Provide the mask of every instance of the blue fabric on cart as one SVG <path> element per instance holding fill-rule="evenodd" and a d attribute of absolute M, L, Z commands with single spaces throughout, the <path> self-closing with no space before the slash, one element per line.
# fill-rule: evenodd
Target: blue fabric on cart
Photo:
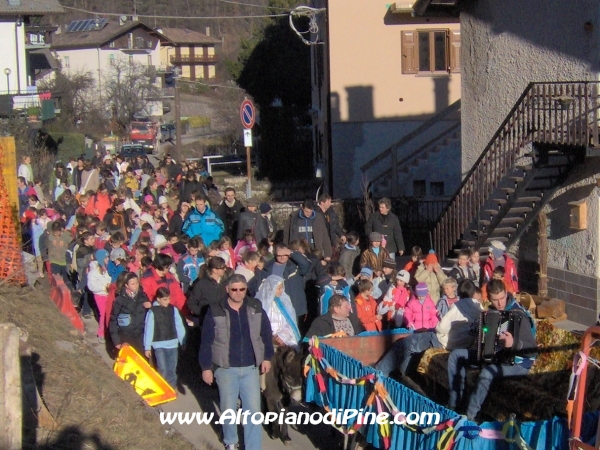
<path fill-rule="evenodd" d="M 403 334 L 411 334 L 415 331 L 404 328 L 397 328 L 395 329 L 388 329 L 380 331 L 365 331 L 357 335 L 358 336 L 362 337 L 367 336 L 384 335 Z"/>
<path fill-rule="evenodd" d="M 519 422 L 519 428 L 524 440 L 535 450 L 568 450 L 569 431 L 565 419 L 556 417 L 549 420 L 533 422 Z M 392 379 L 381 376 L 381 380 L 399 411 L 404 413 L 417 412 L 439 413 L 442 422 L 456 417 L 456 413 L 415 392 Z M 327 392 L 328 406 L 333 409 L 357 409 L 364 408 L 371 386 L 361 386 L 339 383 L 324 373 Z M 442 432 L 434 432 L 428 435 L 414 432 L 400 425 L 391 425 L 391 450 L 414 449 L 434 450 Z M 340 373 L 350 378 L 359 378 L 378 371 L 331 347 L 322 343 L 320 347 L 326 360 Z M 454 450 L 472 449 L 481 450 L 500 450 L 517 448 L 515 444 L 510 444 L 503 440 L 478 437 L 471 439 L 460 437 L 455 444 Z M 585 414 L 582 426 L 582 438 L 587 441 L 595 437 L 598 418 L 598 411 Z M 311 370 L 306 385 L 305 400 L 324 406 Z M 378 426 L 374 424 L 364 426 L 362 433 L 368 442 L 379 448 L 383 448 Z M 503 422 L 486 422 L 478 426 L 484 429 L 502 430 Z M 351 419 L 347 425 L 352 425 L 355 421 Z M 476 425 L 471 422 L 467 422 L 468 425 Z M 370 410 L 377 412 L 375 408 Z"/>

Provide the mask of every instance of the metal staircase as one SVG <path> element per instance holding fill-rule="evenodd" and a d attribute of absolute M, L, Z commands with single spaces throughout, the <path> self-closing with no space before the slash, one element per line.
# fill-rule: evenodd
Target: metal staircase
<path fill-rule="evenodd" d="M 398 174 L 405 174 L 441 149 L 449 139 L 457 139 L 460 135 L 460 122 L 458 117 L 460 113 L 461 101 L 457 101 L 421 124 L 401 139 L 361 166 L 362 175 L 373 184 L 389 182 L 389 192 L 385 194 L 395 198 L 399 195 Z M 449 119 L 448 123 L 442 122 Z"/>
<path fill-rule="evenodd" d="M 484 252 L 491 240 L 501 240 L 508 246 L 514 243 L 552 196 L 553 192 L 563 184 L 574 166 L 583 162 L 586 156 L 599 142 L 598 126 L 599 82 L 559 82 L 555 83 L 530 83 L 482 153 L 441 215 L 433 232 L 435 249 L 441 254 L 451 256 L 462 247 L 468 246 Z"/>

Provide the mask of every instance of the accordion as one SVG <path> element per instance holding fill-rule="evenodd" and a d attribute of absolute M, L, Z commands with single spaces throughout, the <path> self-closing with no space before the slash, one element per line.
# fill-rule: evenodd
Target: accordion
<path fill-rule="evenodd" d="M 503 332 L 508 332 L 515 336 L 515 330 L 519 330 L 520 322 L 523 316 L 513 311 L 505 311 L 489 310 L 481 313 L 480 317 L 477 344 L 477 360 L 480 365 L 489 364 L 507 364 L 512 365 L 515 361 L 515 353 L 518 342 L 515 338 L 512 348 L 505 348 L 499 339 Z"/>

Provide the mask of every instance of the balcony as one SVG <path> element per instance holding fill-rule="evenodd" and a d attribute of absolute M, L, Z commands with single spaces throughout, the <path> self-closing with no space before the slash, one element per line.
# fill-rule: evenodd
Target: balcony
<path fill-rule="evenodd" d="M 217 63 L 217 55 L 183 55 L 179 56 L 175 55 L 171 55 L 170 60 L 171 64 L 198 64 Z"/>

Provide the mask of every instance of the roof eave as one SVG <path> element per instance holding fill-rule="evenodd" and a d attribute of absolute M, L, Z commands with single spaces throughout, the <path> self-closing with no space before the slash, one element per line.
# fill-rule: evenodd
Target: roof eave
<path fill-rule="evenodd" d="M 438 0 L 416 0 L 412 6 L 413 11 L 412 14 L 415 17 L 425 17 L 423 16 L 432 17 L 459 17 L 460 10 L 459 9 L 460 0 L 448 0 L 441 2 Z"/>

